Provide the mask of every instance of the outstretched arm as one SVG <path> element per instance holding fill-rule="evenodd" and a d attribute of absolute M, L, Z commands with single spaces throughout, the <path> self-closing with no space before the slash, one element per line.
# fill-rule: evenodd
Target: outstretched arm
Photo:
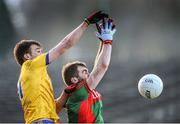
<path fill-rule="evenodd" d="M 112 45 L 113 36 L 115 32 L 115 30 L 112 25 L 112 20 L 108 19 L 107 19 L 103 21 L 103 27 L 101 27 L 101 31 L 98 33 L 98 37 L 102 40 L 103 46 L 102 44 L 102 49 L 99 54 L 99 55 L 98 59 L 96 56 L 97 62 L 95 64 L 93 69 L 87 81 L 88 83 L 88 87 L 89 85 L 90 89 L 95 89 L 96 87 L 99 83 L 102 78 L 107 70 L 110 62 L 111 56 L 112 47 L 111 43 Z"/>
<path fill-rule="evenodd" d="M 59 58 L 64 52 L 70 48 L 79 41 L 79 40 L 82 36 L 85 30 L 87 29 L 88 25 L 86 22 L 84 22 L 81 24 L 74 30 L 70 33 L 63 39 L 53 48 L 49 51 L 49 63 L 50 63 L 55 60 Z"/>
<path fill-rule="evenodd" d="M 93 24 L 99 21 L 103 18 L 108 16 L 107 14 L 103 13 L 100 11 L 98 12 L 96 12 L 92 14 L 88 17 L 85 20 L 82 24 L 81 24 L 75 29 L 70 33 L 63 39 L 53 48 L 49 51 L 49 63 L 50 63 L 55 60 L 59 58 L 64 52 L 70 48 L 79 41 L 79 40 L 82 36 L 84 32 L 87 28 L 89 24 Z"/>
<path fill-rule="evenodd" d="M 102 51 L 103 46 L 103 42 L 100 42 L 98 50 L 94 63 L 94 67 L 92 68 L 95 68 L 98 62 L 100 55 Z"/>
<path fill-rule="evenodd" d="M 87 81 L 90 88 L 91 89 L 95 89 L 96 87 L 99 83 L 102 78 L 107 70 L 110 62 L 111 54 L 112 46 L 109 44 L 104 44 L 102 50 L 102 52 L 101 52 L 97 61 L 97 63 L 94 67 L 89 77 L 88 81 Z"/>

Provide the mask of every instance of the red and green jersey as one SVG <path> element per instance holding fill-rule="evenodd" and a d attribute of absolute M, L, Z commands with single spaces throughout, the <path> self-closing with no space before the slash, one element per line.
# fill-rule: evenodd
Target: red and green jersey
<path fill-rule="evenodd" d="M 90 90 L 86 82 L 82 82 L 82 83 L 78 90 L 75 91 L 68 99 L 66 105 L 68 113 L 69 124 L 70 123 L 104 123 L 103 117 L 102 114 L 102 103 L 101 96 L 98 92 L 94 90 Z"/>

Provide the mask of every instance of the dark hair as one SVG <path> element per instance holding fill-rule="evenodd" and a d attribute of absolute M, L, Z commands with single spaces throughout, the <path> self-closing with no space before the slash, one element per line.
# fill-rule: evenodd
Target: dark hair
<path fill-rule="evenodd" d="M 65 84 L 68 85 L 72 84 L 71 79 L 73 77 L 78 77 L 78 69 L 77 71 L 78 66 L 80 66 L 87 67 L 85 63 L 83 62 L 78 61 L 74 61 L 74 62 L 67 63 L 67 64 L 63 66 L 62 73 L 62 77 L 64 81 Z"/>
<path fill-rule="evenodd" d="M 41 45 L 38 41 L 32 40 L 20 40 L 22 41 L 18 42 L 14 48 L 13 55 L 14 53 L 14 57 L 17 63 L 21 66 L 24 62 L 24 54 L 29 53 L 31 54 L 31 50 L 30 49 L 31 45 L 33 45 L 33 44 L 41 47 Z"/>

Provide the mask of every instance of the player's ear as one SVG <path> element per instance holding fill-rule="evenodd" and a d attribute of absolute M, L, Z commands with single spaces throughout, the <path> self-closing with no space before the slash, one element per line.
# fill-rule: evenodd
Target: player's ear
<path fill-rule="evenodd" d="M 24 54 L 24 58 L 27 60 L 28 60 L 32 57 L 31 56 L 29 53 L 25 53 L 27 54 Z"/>
<path fill-rule="evenodd" d="M 72 77 L 71 80 L 72 83 L 78 83 L 78 78 L 76 77 Z"/>

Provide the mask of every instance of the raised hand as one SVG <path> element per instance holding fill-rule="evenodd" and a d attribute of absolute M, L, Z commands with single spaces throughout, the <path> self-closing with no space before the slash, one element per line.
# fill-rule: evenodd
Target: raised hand
<path fill-rule="evenodd" d="M 107 43 L 112 44 L 113 38 L 114 33 L 116 32 L 115 25 L 113 25 L 113 20 L 108 18 L 105 19 L 104 18 L 101 24 L 96 24 L 97 29 L 96 36 L 102 41 L 104 42 L 102 43 L 109 44 Z"/>
<path fill-rule="evenodd" d="M 101 12 L 103 11 L 97 11 L 99 12 L 95 12 L 91 14 L 91 15 L 86 18 L 85 17 L 85 22 L 89 25 L 90 24 L 94 24 L 98 22 L 102 19 L 104 18 L 108 18 L 108 14 Z"/>

